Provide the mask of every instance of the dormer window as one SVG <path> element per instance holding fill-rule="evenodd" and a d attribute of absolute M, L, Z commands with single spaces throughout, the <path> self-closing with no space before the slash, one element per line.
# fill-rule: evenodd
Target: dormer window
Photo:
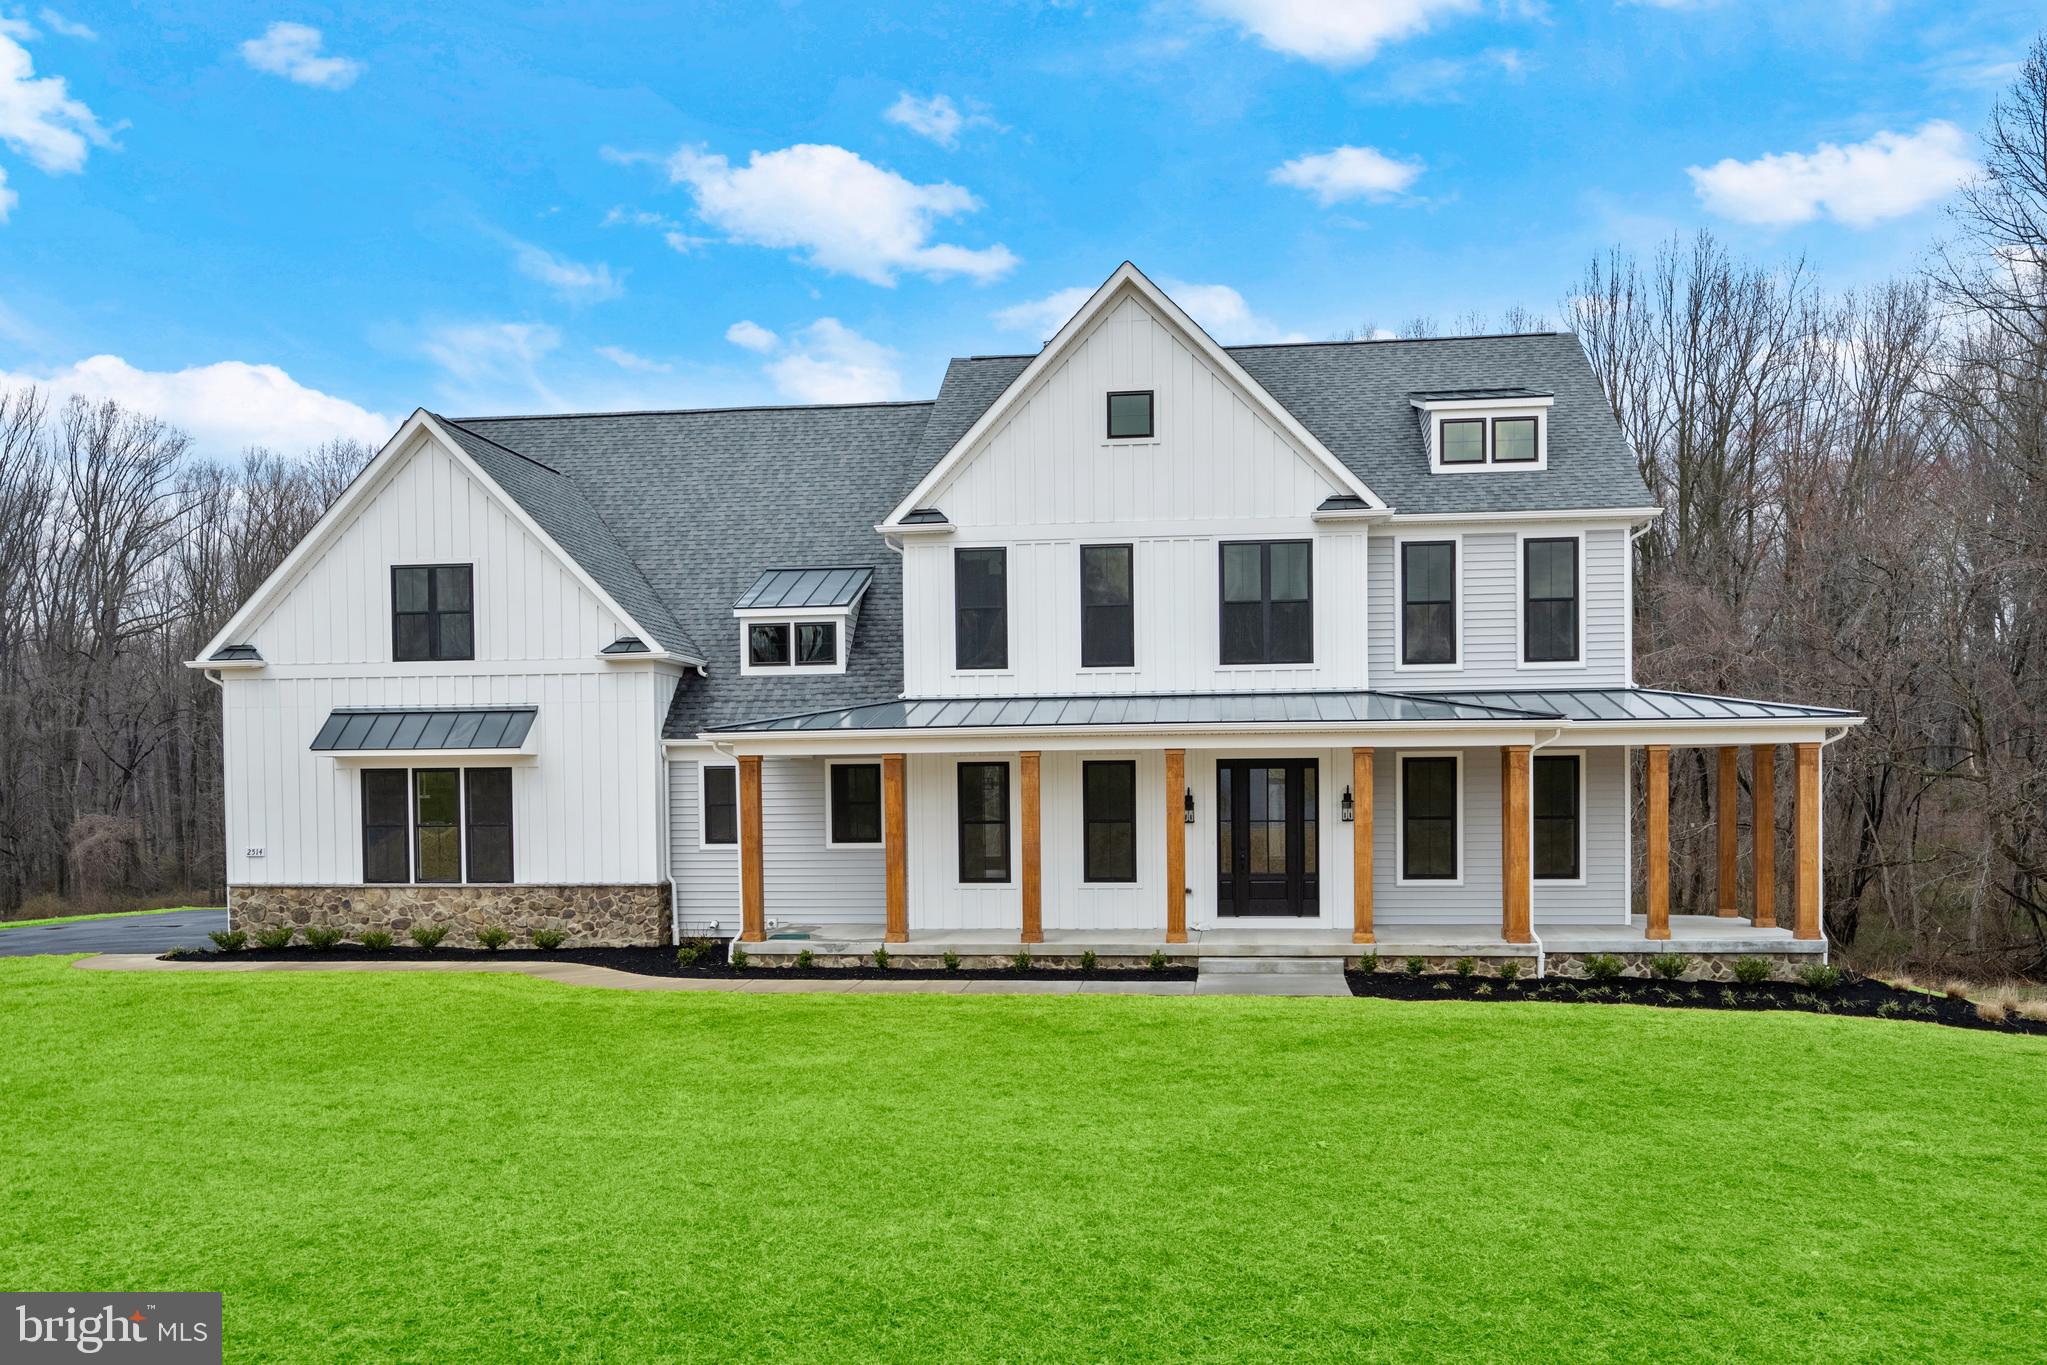
<path fill-rule="evenodd" d="M 1152 438 L 1155 434 L 1154 419 L 1154 391 L 1120 391 L 1107 394 L 1107 437 L 1112 440 Z"/>
<path fill-rule="evenodd" d="M 1533 416 L 1494 418 L 1492 422 L 1493 457 L 1495 464 L 1533 463 L 1538 457 L 1538 429 L 1539 419 Z"/>
<path fill-rule="evenodd" d="M 784 620 L 765 621 L 749 619 L 744 626 L 745 648 L 743 673 L 807 669 L 843 671 L 844 661 L 840 651 L 841 632 L 837 620 L 796 621 Z"/>
<path fill-rule="evenodd" d="M 1417 410 L 1432 472 L 1464 472 L 1490 470 L 1542 470 L 1547 466 L 1547 415 L 1552 403 L 1552 395 L 1528 389 L 1497 388 L 1458 390 L 1409 394 L 1411 405 Z"/>
<path fill-rule="evenodd" d="M 1442 464 L 1483 464 L 1486 459 L 1486 421 L 1481 418 L 1445 419 L 1439 423 Z"/>
<path fill-rule="evenodd" d="M 780 568 L 763 571 L 733 607 L 740 626 L 741 675 L 782 676 L 803 672 L 845 672 L 861 601 L 874 576 L 872 568 L 860 567 Z"/>

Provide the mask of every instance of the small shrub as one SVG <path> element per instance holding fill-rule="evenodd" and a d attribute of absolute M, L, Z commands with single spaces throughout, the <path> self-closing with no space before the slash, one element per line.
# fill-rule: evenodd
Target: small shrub
<path fill-rule="evenodd" d="M 373 952 L 383 952 L 390 949 L 394 942 L 393 936 L 389 931 L 382 929 L 371 929 L 363 932 L 359 937 L 359 941 L 366 950 Z"/>
<path fill-rule="evenodd" d="M 310 925 L 305 931 L 305 937 L 309 946 L 318 951 L 329 951 L 343 939 L 342 930 L 330 925 Z"/>
<path fill-rule="evenodd" d="M 2013 1007 L 2014 1012 L 2023 1020 L 2033 1023 L 2047 1023 L 2047 999 L 2028 999 L 2019 1001 Z"/>
<path fill-rule="evenodd" d="M 1097 954 L 1092 949 L 1083 951 L 1079 962 L 1080 970 L 1084 973 L 1091 973 L 1096 970 L 1098 962 Z"/>
<path fill-rule="evenodd" d="M 1433 990 L 1440 992 L 1447 992 L 1451 989 L 1451 985 L 1448 981 L 1440 980 L 1433 984 Z"/>
<path fill-rule="evenodd" d="M 510 933 L 500 925 L 490 924 L 479 930 L 477 936 L 479 944 L 489 951 L 495 953 L 506 945 L 510 940 Z"/>
<path fill-rule="evenodd" d="M 1032 968 L 1032 958 L 1028 951 L 1020 948 L 1012 959 L 1012 968 L 1018 972 L 1029 972 Z"/>
<path fill-rule="evenodd" d="M 1169 964 L 1167 957 L 1162 950 L 1154 950 L 1148 960 L 1148 969 L 1154 972 L 1163 972 Z"/>
<path fill-rule="evenodd" d="M 1877 1006 L 1875 1013 L 1878 1017 L 1889 1018 L 1902 1014 L 1902 1009 L 1898 1002 L 1886 1000 Z"/>
<path fill-rule="evenodd" d="M 799 951 L 795 959 L 795 966 L 799 969 L 807 970 L 813 967 L 815 961 L 813 952 L 807 948 Z"/>
<path fill-rule="evenodd" d="M 1684 955 L 1672 954 L 1658 954 L 1650 960 L 1651 970 L 1657 975 L 1667 980 L 1678 980 L 1690 966 L 1690 959 Z"/>
<path fill-rule="evenodd" d="M 1454 970 L 1459 977 L 1469 978 L 1475 974 L 1477 964 L 1474 958 L 1468 956 L 1458 958 L 1454 964 Z"/>
<path fill-rule="evenodd" d="M 1765 959 L 1753 956 L 1743 956 L 1738 958 L 1733 965 L 1733 972 L 1737 981 L 1745 985 L 1756 985 L 1769 981 L 1772 975 L 1772 965 Z"/>
<path fill-rule="evenodd" d="M 742 971 L 748 968 L 751 960 L 750 956 L 744 948 L 736 944 L 732 947 L 729 964 L 733 969 Z"/>
<path fill-rule="evenodd" d="M 1521 964 L 1513 959 L 1500 961 L 1496 968 L 1496 974 L 1501 981 L 1511 983 L 1519 977 L 1521 970 Z"/>
<path fill-rule="evenodd" d="M 1968 999 L 1971 987 L 1969 983 L 1958 979 L 1950 979 L 1941 986 L 1942 993 L 1950 999 L 1959 1000 L 1964 1000 Z"/>
<path fill-rule="evenodd" d="M 273 950 L 282 949 L 289 946 L 296 933 L 294 926 L 286 924 L 268 926 L 256 932 L 256 938 L 259 945 L 264 948 Z"/>
<path fill-rule="evenodd" d="M 676 961 L 679 968 L 686 969 L 693 968 L 699 964 L 705 951 L 704 946 L 700 943 L 692 941 L 679 944 L 676 953 Z"/>
<path fill-rule="evenodd" d="M 1585 958 L 1582 963 L 1583 974 L 1589 979 L 1599 981 L 1609 981 L 1621 977 L 1625 969 L 1624 964 L 1620 958 L 1611 954 L 1593 954 Z"/>
<path fill-rule="evenodd" d="M 961 960 L 959 954 L 955 951 L 948 949 L 942 955 L 942 964 L 945 971 L 956 972 L 961 969 Z"/>
<path fill-rule="evenodd" d="M 2006 1022 L 2008 1011 L 2004 1001 L 1998 998 L 1988 998 L 1977 1002 L 1975 1007 L 1978 1017 L 1986 1023 L 1997 1025 Z"/>
<path fill-rule="evenodd" d="M 163 959 L 178 961 L 191 959 L 198 956 L 197 952 L 188 946 L 177 946 L 168 950 L 162 955 Z"/>
<path fill-rule="evenodd" d="M 1830 964 L 1812 964 L 1800 969 L 1797 975 L 1801 983 L 1816 990 L 1832 990 L 1837 988 L 1841 981 L 1841 974 L 1838 968 Z"/>
<path fill-rule="evenodd" d="M 1410 956 L 1405 961 L 1406 970 L 1408 974 L 1418 976 L 1424 974 L 1427 968 L 1427 962 L 1425 958 L 1420 956 Z"/>
<path fill-rule="evenodd" d="M 1377 954 L 1372 954 L 1361 957 L 1360 968 L 1364 973 L 1375 974 L 1380 970 L 1380 960 Z"/>
<path fill-rule="evenodd" d="M 441 944 L 448 932 L 447 926 L 438 924 L 422 924 L 414 924 L 409 932 L 409 938 L 424 952 L 431 952 Z"/>
<path fill-rule="evenodd" d="M 539 928 L 531 931 L 529 937 L 535 948 L 544 951 L 552 951 L 558 949 L 564 941 L 565 935 L 562 930 L 553 928 Z"/>
<path fill-rule="evenodd" d="M 209 937 L 219 951 L 223 953 L 238 953 L 246 947 L 248 936 L 246 932 L 241 930 L 210 931 Z"/>
<path fill-rule="evenodd" d="M 1493 987 L 1488 983 L 1482 981 L 1473 988 L 1473 995 L 1480 997 L 1486 997 L 1493 994 Z"/>
<path fill-rule="evenodd" d="M 871 955 L 876 969 L 887 970 L 890 965 L 890 955 L 885 946 L 876 948 Z"/>

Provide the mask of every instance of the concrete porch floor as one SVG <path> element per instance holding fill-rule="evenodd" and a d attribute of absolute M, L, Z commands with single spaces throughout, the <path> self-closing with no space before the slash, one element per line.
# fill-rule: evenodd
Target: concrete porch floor
<path fill-rule="evenodd" d="M 1091 950 L 1101 957 L 1147 957 L 1157 949 L 1175 958 L 1226 957 L 1446 957 L 1537 958 L 1539 946 L 1506 944 L 1497 924 L 1378 924 L 1374 945 L 1353 944 L 1349 929 L 1252 924 L 1189 930 L 1187 944 L 1166 945 L 1162 930 L 1045 930 L 1044 942 L 1026 946 L 1010 929 L 911 929 L 908 943 L 885 944 L 882 922 L 819 925 L 787 922 L 770 927 L 766 941 L 745 945 L 752 957 L 791 957 L 806 950 L 818 955 L 868 955 L 884 945 L 895 955 L 1014 956 L 1020 949 L 1042 957 L 1069 957 Z M 1671 915 L 1671 939 L 1662 943 L 1646 939 L 1646 917 L 1636 916 L 1627 924 L 1535 925 L 1540 950 L 1551 954 L 1640 953 L 1826 955 L 1825 942 L 1794 940 L 1788 928 L 1758 928 L 1746 920 L 1694 915 Z"/>

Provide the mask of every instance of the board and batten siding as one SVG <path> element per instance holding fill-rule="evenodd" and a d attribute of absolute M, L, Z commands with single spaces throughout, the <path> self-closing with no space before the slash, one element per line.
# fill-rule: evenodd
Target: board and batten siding
<path fill-rule="evenodd" d="M 1419 692 L 1481 688 L 1559 688 L 1627 686 L 1629 530 L 1612 526 L 1582 527 L 1561 522 L 1551 528 L 1488 529 L 1481 526 L 1401 527 L 1400 538 L 1410 540 L 1461 539 L 1462 668 L 1407 670 L 1398 667 L 1398 579 L 1393 532 L 1372 534 L 1368 577 L 1370 675 L 1379 689 Z M 1519 659 L 1520 578 L 1518 572 L 1521 536 L 1578 534 L 1582 529 L 1584 541 L 1580 607 L 1584 625 L 1584 666 L 1523 665 Z"/>
<path fill-rule="evenodd" d="M 767 758 L 762 766 L 763 884 L 765 917 L 795 923 L 880 923 L 884 915 L 884 866 L 881 846 L 828 847 L 828 761 L 818 758 Z M 700 765 L 705 761 L 701 756 L 670 759 L 670 863 L 685 931 L 715 919 L 724 931 L 736 932 L 741 912 L 737 845 L 705 848 L 702 844 Z M 712 758 L 712 765 L 731 766 L 729 759 Z"/>

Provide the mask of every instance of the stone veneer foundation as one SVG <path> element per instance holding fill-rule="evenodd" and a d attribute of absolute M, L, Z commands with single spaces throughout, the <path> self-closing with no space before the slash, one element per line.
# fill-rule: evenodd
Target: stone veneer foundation
<path fill-rule="evenodd" d="M 402 943 L 414 924 L 446 924 L 448 946 L 477 946 L 476 932 L 493 923 L 509 931 L 515 944 L 527 946 L 533 929 L 556 929 L 564 934 L 562 947 L 660 946 L 669 943 L 670 911 L 669 887 L 664 884 L 582 885 L 427 886 L 423 885 L 235 886 L 229 890 L 230 927 L 251 932 L 278 924 L 333 926 L 353 941 L 365 930 L 385 929 Z"/>

